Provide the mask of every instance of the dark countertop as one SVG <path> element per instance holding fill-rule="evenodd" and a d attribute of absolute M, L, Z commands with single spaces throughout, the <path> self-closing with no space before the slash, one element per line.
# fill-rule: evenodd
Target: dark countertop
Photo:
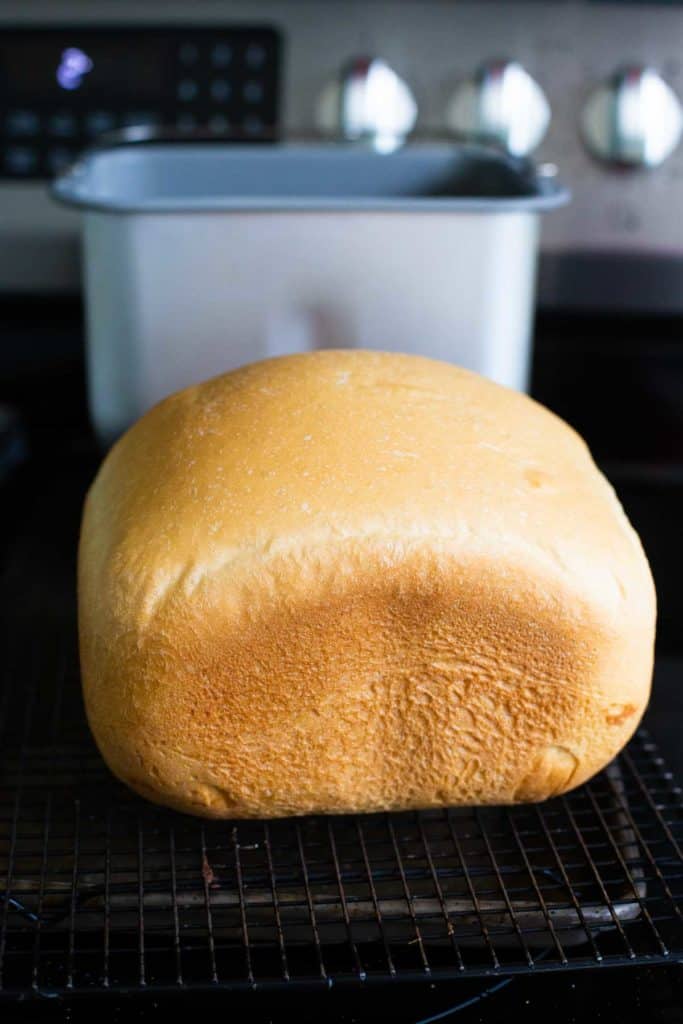
<path fill-rule="evenodd" d="M 540 1021 L 565 1024 L 679 1024 L 683 1018 L 683 967 L 675 966 L 655 969 L 623 969 L 561 975 L 555 974 L 521 979 L 503 980 L 483 989 L 481 983 L 457 981 L 447 983 L 391 986 L 380 992 L 363 989 L 351 993 L 332 990 L 323 994 L 298 997 L 285 994 L 275 999 L 257 993 L 241 996 L 217 994 L 213 997 L 184 996 L 114 1004 L 74 1003 L 67 1011 L 47 1006 L 17 1007 L 3 1013 L 2 1019 L 10 1024 L 40 1024 L 44 1021 L 57 1021 L 61 1024 L 91 1024 L 94 1018 L 101 1024 L 142 1024 L 194 1017 L 209 1020 L 217 1014 L 222 1021 L 256 1024 L 385 1024 L 450 1024 L 522 1024 Z"/>
<path fill-rule="evenodd" d="M 105 1021 L 160 1019 L 176 1012 L 231 1014 L 231 1019 L 261 1022 L 281 1020 L 359 1022 L 382 1020 L 419 1024 L 439 1019 L 472 1022 L 549 1019 L 564 1021 L 678 1022 L 683 1020 L 683 965 L 673 963 L 670 967 L 614 969 L 520 977 L 495 985 L 478 981 L 447 982 L 348 992 L 333 991 L 300 999 L 286 994 L 274 999 L 258 993 L 241 996 L 174 996 L 172 1000 L 110 1005 L 75 1004 L 67 1011 L 48 1005 L 17 1007 L 2 1013 L 2 1020 L 68 1020 L 73 1024 L 92 1019 L 95 1012 Z M 73 565 L 82 497 L 100 457 L 90 435 L 86 415 L 79 311 L 67 302 L 55 313 L 53 304 L 42 306 L 33 323 L 30 346 L 26 344 L 23 306 L 0 310 L 0 323 L 6 348 L 15 340 L 11 364 L 0 365 L 0 401 L 9 401 L 21 410 L 27 425 L 29 461 L 0 487 L 0 565 L 20 567 L 68 626 L 73 629 Z M 640 451 L 637 472 L 630 472 L 618 450 L 621 434 L 618 426 L 603 437 L 602 455 L 627 511 L 643 540 L 654 569 L 660 605 L 660 627 L 653 693 L 645 721 L 676 781 L 683 785 L 683 546 L 680 524 L 683 520 L 683 482 L 668 462 L 645 465 Z M 538 395 L 588 431 L 600 431 L 594 407 L 572 417 L 578 407 L 552 401 L 572 343 L 572 332 L 563 328 L 542 348 L 535 375 Z M 676 352 L 664 345 L 663 356 L 667 375 Z M 607 374 L 611 350 L 605 341 L 602 360 Z M 585 367 L 570 382 L 579 389 L 587 371 Z M 578 348 L 588 352 L 585 335 Z M 652 424 L 651 435 L 664 428 Z"/>
<path fill-rule="evenodd" d="M 402 986 L 383 990 L 334 991 L 299 998 L 285 994 L 275 997 L 264 995 L 175 996 L 172 1001 L 154 998 L 143 1005 L 132 1002 L 98 1008 L 98 1015 L 105 1021 L 161 1019 L 185 1004 L 190 1013 L 232 1010 L 235 1019 L 250 1019 L 258 1024 L 295 1018 L 303 1023 L 324 1020 L 348 1024 L 385 1019 L 408 1024 L 422 1024 L 437 1019 L 482 1022 L 534 1019 L 550 1015 L 559 1021 L 586 1021 L 586 1007 L 590 1004 L 590 1021 L 670 1022 L 683 1020 L 683 973 L 680 965 L 652 968 L 628 968 L 521 977 L 505 982 L 464 981 Z M 65 628 L 73 628 L 74 560 L 81 503 L 87 483 L 96 467 L 99 456 L 87 443 L 73 445 L 48 459 L 41 456 L 21 469 L 4 488 L 0 513 L 3 523 L 5 571 L 30 574 L 30 583 L 40 591 L 42 601 L 64 616 Z M 675 777 L 683 783 L 683 654 L 669 648 L 657 658 L 652 701 L 645 720 Z M 93 1006 L 75 1004 L 66 1018 L 56 1006 L 13 1007 L 2 1019 L 17 1020 L 68 1019 L 72 1024 L 92 1018 Z"/>
<path fill-rule="evenodd" d="M 683 655 L 661 655 L 656 660 L 652 695 L 649 707 L 644 718 L 644 725 L 653 735 L 678 785 L 683 787 Z"/>

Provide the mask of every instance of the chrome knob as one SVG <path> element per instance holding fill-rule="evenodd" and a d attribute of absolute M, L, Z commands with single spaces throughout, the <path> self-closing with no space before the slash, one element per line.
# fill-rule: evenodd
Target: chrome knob
<path fill-rule="evenodd" d="M 683 126 L 681 106 L 674 92 L 655 70 L 642 66 L 631 66 L 619 70 L 607 81 L 603 83 L 589 96 L 581 114 L 581 130 L 587 148 L 597 158 L 612 164 L 635 167 L 655 167 L 662 163 L 676 147 L 680 139 Z"/>
<path fill-rule="evenodd" d="M 524 156 L 536 148 L 546 133 L 551 117 L 550 106 L 541 87 L 518 61 L 497 60 L 482 65 L 473 78 L 465 81 L 457 88 L 447 108 L 446 119 L 448 127 L 454 134 L 474 141 L 495 143 L 514 156 Z"/>
<path fill-rule="evenodd" d="M 410 89 L 385 61 L 378 58 L 354 58 L 344 66 L 338 79 L 328 83 L 321 93 L 317 108 L 317 123 L 323 134 L 349 141 L 363 141 L 382 151 L 390 151 L 401 145 L 413 129 L 417 116 L 417 104 Z"/>

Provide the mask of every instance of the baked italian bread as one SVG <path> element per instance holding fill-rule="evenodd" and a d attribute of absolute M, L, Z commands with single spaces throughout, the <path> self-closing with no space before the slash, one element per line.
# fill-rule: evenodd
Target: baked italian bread
<path fill-rule="evenodd" d="M 79 554 L 79 611 L 83 688 L 91 730 L 111 770 L 141 795 L 185 812 L 213 817 L 261 817 L 543 800 L 576 786 L 605 765 L 631 736 L 647 704 L 651 676 L 655 617 L 654 585 L 640 542 L 582 440 L 564 422 L 530 399 L 451 365 L 413 356 L 349 350 L 316 352 L 257 363 L 173 395 L 148 412 L 109 452 L 86 500 Z"/>

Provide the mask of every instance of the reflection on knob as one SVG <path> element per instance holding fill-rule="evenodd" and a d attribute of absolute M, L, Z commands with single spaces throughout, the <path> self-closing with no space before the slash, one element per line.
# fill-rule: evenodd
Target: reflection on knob
<path fill-rule="evenodd" d="M 676 147 L 681 136 L 682 124 L 681 106 L 675 94 L 665 81 L 652 68 L 633 66 L 621 70 L 591 94 L 583 110 L 581 126 L 586 146 L 593 155 L 612 164 L 639 167 L 653 167 L 662 163 Z"/>
<path fill-rule="evenodd" d="M 501 60 L 484 64 L 473 78 L 461 84 L 453 96 L 446 115 L 449 128 L 456 134 L 476 141 L 497 143 L 514 156 L 523 156 L 535 149 L 546 133 L 551 115 L 549 104 L 540 86 L 518 62 Z"/>
<path fill-rule="evenodd" d="M 318 126 L 325 134 L 349 141 L 367 141 L 380 151 L 390 151 L 403 143 L 414 127 L 417 116 L 417 104 L 408 86 L 385 61 L 377 58 L 355 58 L 343 67 L 339 79 L 329 83 L 324 89 L 318 102 L 317 115 Z"/>

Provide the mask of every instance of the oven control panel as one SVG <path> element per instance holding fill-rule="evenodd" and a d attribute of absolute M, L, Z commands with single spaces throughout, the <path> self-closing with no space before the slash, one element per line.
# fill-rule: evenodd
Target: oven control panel
<path fill-rule="evenodd" d="M 81 26 L 69 27 L 4 29 L 0 35 L 0 176 L 20 180 L 51 177 L 97 137 L 109 131 L 133 126 L 145 129 L 169 128 L 180 133 L 204 132 L 228 140 L 257 141 L 274 137 L 278 130 L 280 45 L 278 33 L 271 28 L 126 27 Z"/>

